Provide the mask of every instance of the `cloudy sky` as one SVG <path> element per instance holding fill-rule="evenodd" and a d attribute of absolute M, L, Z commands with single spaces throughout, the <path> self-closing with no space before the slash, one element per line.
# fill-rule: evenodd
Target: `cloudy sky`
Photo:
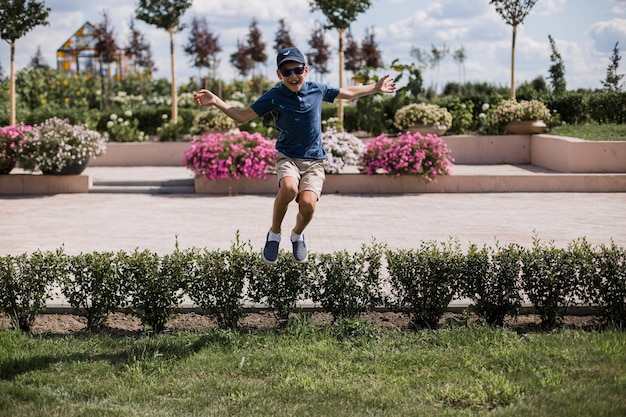
<path fill-rule="evenodd" d="M 510 73 L 511 27 L 506 25 L 487 0 L 372 0 L 372 7 L 352 25 L 352 35 L 361 40 L 368 30 L 373 30 L 386 65 L 398 57 L 402 63 L 414 62 L 409 53 L 413 47 L 428 51 L 433 45 L 438 48 L 447 47 L 452 52 L 462 47 L 465 51 L 465 78 L 469 81 L 487 82 L 508 86 Z M 626 0 L 539 0 L 518 30 L 516 61 L 516 82 L 529 81 L 540 75 L 547 78 L 551 51 L 547 35 L 553 37 L 565 63 L 567 88 L 601 88 L 600 80 L 605 78 L 609 57 L 617 41 L 622 55 L 626 52 Z M 188 24 L 194 16 L 206 18 L 212 31 L 217 35 L 222 49 L 219 72 L 224 80 L 230 81 L 237 75 L 228 61 L 238 39 L 245 40 L 251 20 L 256 18 L 264 36 L 270 58 L 264 70 L 273 78 L 274 39 L 280 17 L 286 19 L 292 39 L 306 52 L 311 33 L 317 22 L 326 21 L 321 13 L 310 13 L 308 0 L 193 0 L 193 5 L 182 18 Z M 18 70 L 27 66 L 38 47 L 42 49 L 45 61 L 52 66 L 56 66 L 56 51 L 86 20 L 94 24 L 101 22 L 103 10 L 109 14 L 119 46 L 128 43 L 128 25 L 136 6 L 136 0 L 44 0 L 51 9 L 48 26 L 37 27 L 16 43 L 16 66 Z M 169 42 L 167 33 L 137 20 L 136 26 L 149 39 L 158 70 L 156 76 L 170 79 Z M 198 74 L 182 50 L 190 33 L 186 30 L 176 35 L 176 68 L 178 81 L 185 81 Z M 441 62 L 439 84 L 460 79 L 459 67 L 449 55 Z M 3 41 L 0 45 L 0 61 L 6 77 L 9 71 L 9 46 Z M 337 62 L 335 57 L 328 66 L 332 71 L 323 81 L 333 84 L 338 83 Z M 327 39 L 335 52 L 338 42 L 335 31 L 326 33 Z M 435 76 L 427 70 L 424 74 L 425 84 L 433 82 Z M 626 73 L 626 60 L 622 60 L 619 72 Z"/>

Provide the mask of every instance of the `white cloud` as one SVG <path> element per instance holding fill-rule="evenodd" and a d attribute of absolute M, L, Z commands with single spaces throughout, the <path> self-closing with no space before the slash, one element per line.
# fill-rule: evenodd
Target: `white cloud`
<path fill-rule="evenodd" d="M 597 22 L 591 26 L 590 35 L 594 42 L 596 50 L 600 52 L 608 52 L 612 50 L 616 42 L 622 41 L 626 40 L 626 19 L 617 18 L 607 21 Z"/>
<path fill-rule="evenodd" d="M 612 13 L 617 14 L 626 14 L 626 0 L 612 0 L 611 3 L 615 3 L 615 6 L 612 7 Z"/>

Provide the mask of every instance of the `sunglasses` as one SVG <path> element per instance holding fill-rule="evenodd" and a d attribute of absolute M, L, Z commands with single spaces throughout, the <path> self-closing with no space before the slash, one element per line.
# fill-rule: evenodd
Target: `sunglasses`
<path fill-rule="evenodd" d="M 283 77 L 288 77 L 293 74 L 300 75 L 304 73 L 306 67 L 307 66 L 303 65 L 298 67 L 293 68 L 289 68 L 279 69 L 279 71 Z"/>

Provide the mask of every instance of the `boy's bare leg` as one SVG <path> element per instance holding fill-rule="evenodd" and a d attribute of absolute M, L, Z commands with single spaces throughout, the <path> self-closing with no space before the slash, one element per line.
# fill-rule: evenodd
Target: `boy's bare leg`
<path fill-rule="evenodd" d="M 272 220 L 272 224 L 270 231 L 277 234 L 281 234 L 281 227 L 288 208 L 289 203 L 296 198 L 298 191 L 297 179 L 290 177 L 284 177 L 281 181 L 279 190 L 275 199 L 274 204 Z"/>
<path fill-rule="evenodd" d="M 296 234 L 302 234 L 307 225 L 309 224 L 313 217 L 316 205 L 318 198 L 317 194 L 311 191 L 304 190 L 306 191 L 301 192 L 298 200 L 299 206 L 299 211 L 296 218 L 296 222 L 295 226 L 293 230 Z"/>

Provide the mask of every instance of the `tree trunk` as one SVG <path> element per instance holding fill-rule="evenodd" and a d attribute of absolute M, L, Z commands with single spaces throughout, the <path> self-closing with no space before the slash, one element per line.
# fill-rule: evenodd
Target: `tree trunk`
<path fill-rule="evenodd" d="M 516 100 L 515 83 L 515 79 L 514 75 L 515 71 L 515 53 L 516 35 L 516 31 L 517 25 L 512 25 L 512 37 L 511 60 L 511 78 L 510 97 L 512 100 Z"/>
<path fill-rule="evenodd" d="M 339 88 L 343 88 L 343 82 L 344 74 L 343 76 L 344 66 L 344 60 L 343 39 L 344 29 L 338 29 L 339 35 Z M 338 100 L 338 119 L 340 124 L 343 125 L 344 117 L 343 100 Z"/>
<path fill-rule="evenodd" d="M 171 69 L 171 101 L 172 99 L 171 108 L 171 120 L 174 124 L 178 122 L 178 111 L 177 94 L 176 79 L 175 64 L 174 41 L 174 28 L 170 27 L 168 30 L 170 37 L 170 47 Z"/>
<path fill-rule="evenodd" d="M 16 125 L 16 97 L 15 74 L 15 41 L 11 41 L 10 44 L 10 114 L 9 125 Z"/>

